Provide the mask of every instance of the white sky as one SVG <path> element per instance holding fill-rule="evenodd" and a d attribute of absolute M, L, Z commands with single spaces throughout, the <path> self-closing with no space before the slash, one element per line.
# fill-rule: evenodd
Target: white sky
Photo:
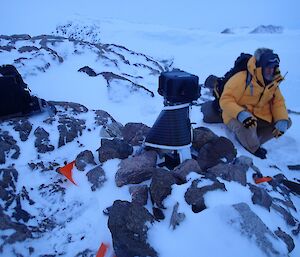
<path fill-rule="evenodd" d="M 166 1 L 154 0 L 150 1 L 132 0 L 112 0 L 108 1 L 94 0 L 63 0 L 42 1 L 36 0 L 15 0 L 1 3 L 0 32 L 2 34 L 13 33 L 40 33 L 54 29 L 57 20 L 69 19 L 77 15 L 98 19 L 108 18 L 119 19 L 139 23 L 147 23 L 186 28 L 198 28 L 206 30 L 215 30 L 220 31 L 227 27 L 231 27 L 267 25 L 271 24 L 283 26 L 286 28 L 300 29 L 300 21 L 298 13 L 300 9 L 300 1 L 296 0 L 289 0 L 285 1 L 277 0 L 254 0 L 250 1 L 234 0 L 220 0 L 200 1 L 196 0 L 174 1 Z"/>

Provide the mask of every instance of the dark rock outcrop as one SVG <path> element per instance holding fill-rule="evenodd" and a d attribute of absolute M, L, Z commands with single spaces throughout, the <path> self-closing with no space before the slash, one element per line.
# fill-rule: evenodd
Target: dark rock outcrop
<path fill-rule="evenodd" d="M 172 175 L 176 178 L 176 182 L 177 184 L 181 184 L 186 182 L 186 176 L 191 172 L 201 173 L 202 170 L 201 169 L 197 161 L 193 159 L 188 159 L 190 160 L 186 160 L 175 168 L 172 173 L 174 174 Z"/>
<path fill-rule="evenodd" d="M 192 144 L 193 148 L 199 151 L 205 144 L 212 140 L 214 140 L 218 139 L 218 136 L 209 129 L 205 127 L 201 127 L 193 129 L 193 140 Z"/>
<path fill-rule="evenodd" d="M 13 125 L 13 129 L 18 132 L 19 132 L 20 137 L 21 141 L 25 141 L 27 140 L 32 129 L 32 124 L 27 120 L 29 119 L 21 118 L 19 119 L 11 120 L 10 125 Z"/>
<path fill-rule="evenodd" d="M 106 180 L 105 172 L 104 171 L 100 165 L 98 165 L 87 173 L 86 175 L 88 179 L 88 181 L 92 184 L 91 189 L 93 191 L 94 191 L 102 186 Z"/>
<path fill-rule="evenodd" d="M 77 155 L 77 156 L 75 160 L 75 165 L 78 170 L 83 171 L 84 171 L 85 168 L 87 164 L 97 165 L 96 164 L 95 160 L 94 162 L 94 157 L 92 152 L 88 150 L 86 150 Z"/>
<path fill-rule="evenodd" d="M 69 117 L 65 115 L 59 118 L 59 126 L 58 124 L 59 138 L 58 147 L 60 147 L 66 144 L 67 143 L 71 142 L 80 135 L 81 136 L 82 135 L 82 131 L 86 128 L 85 124 L 85 120 L 77 119 L 73 117 Z"/>
<path fill-rule="evenodd" d="M 241 234 L 249 238 L 253 239 L 258 247 L 269 257 L 274 256 L 287 256 L 286 253 L 280 253 L 275 247 L 278 243 L 279 240 L 255 213 L 251 211 L 250 207 L 245 203 L 233 204 L 233 208 L 238 212 L 239 216 L 238 218 L 234 218 L 230 220 L 230 223 L 237 224 L 240 226 Z"/>
<path fill-rule="evenodd" d="M 201 169 L 205 170 L 214 166 L 220 163 L 225 162 L 221 159 L 225 158 L 227 162 L 229 162 L 233 161 L 236 156 L 236 150 L 232 142 L 228 139 L 224 137 L 219 137 L 219 138 L 211 140 L 207 143 L 199 150 L 197 160 L 201 168 Z"/>
<path fill-rule="evenodd" d="M 279 228 L 275 231 L 275 235 L 279 237 L 282 241 L 284 241 L 287 246 L 288 252 L 290 253 L 295 247 L 294 241 L 292 237 L 283 231 L 278 227 Z"/>
<path fill-rule="evenodd" d="M 98 75 L 93 69 L 88 66 L 85 66 L 81 68 L 77 71 L 79 72 L 83 72 L 87 74 L 88 76 L 93 77 L 97 76 Z"/>
<path fill-rule="evenodd" d="M 116 256 L 131 257 L 137 256 L 142 257 L 154 257 L 158 256 L 155 250 L 148 244 L 147 239 L 148 226 L 145 224 L 154 222 L 154 218 L 147 210 L 147 209 L 140 205 L 131 203 L 126 201 L 116 200 L 110 208 L 109 206 L 109 212 L 108 227 L 112 235 L 113 246 Z"/>
<path fill-rule="evenodd" d="M 115 138 L 111 140 L 102 138 L 101 141 L 101 147 L 97 150 L 99 154 L 99 160 L 100 162 L 104 162 L 111 159 L 117 158 L 121 159 L 125 159 L 130 155 L 133 153 L 133 147 L 131 146 L 123 140 L 116 138 Z"/>
<path fill-rule="evenodd" d="M 134 203 L 142 205 L 142 206 L 147 204 L 148 198 L 148 192 L 149 190 L 147 185 L 137 185 L 135 186 L 131 186 L 129 187 L 129 191 L 131 195 L 132 199 L 132 203 Z"/>
<path fill-rule="evenodd" d="M 249 187 L 251 191 L 253 194 L 252 198 L 252 202 L 255 204 L 257 204 L 265 208 L 269 211 L 272 204 L 273 199 L 272 198 L 267 192 L 264 188 L 262 188 L 249 184 Z"/>
<path fill-rule="evenodd" d="M 167 196 L 171 194 L 172 186 L 172 185 L 176 183 L 176 181 L 173 175 L 169 171 L 162 169 L 158 168 L 154 170 L 151 183 L 150 186 L 150 193 L 151 199 L 154 205 L 158 206 L 160 208 L 165 208 L 162 202 Z"/>
<path fill-rule="evenodd" d="M 122 133 L 123 125 L 115 120 L 111 115 L 106 112 L 102 110 L 96 110 L 95 113 L 96 114 L 95 118 L 95 122 L 98 126 L 102 126 L 100 133 L 101 137 L 113 137 L 122 138 Z"/>
<path fill-rule="evenodd" d="M 157 155 L 155 151 L 147 151 L 139 155 L 129 158 L 122 160 L 120 164 L 119 163 L 119 168 L 115 176 L 115 181 L 117 186 L 121 186 L 129 184 L 137 184 L 147 180 L 151 178 L 153 172 L 156 168 Z"/>
<path fill-rule="evenodd" d="M 34 135 L 36 136 L 35 144 L 35 148 L 36 146 L 38 152 L 40 153 L 44 153 L 53 151 L 55 149 L 53 145 L 50 144 L 49 135 L 49 134 L 44 128 L 40 127 L 39 127 L 34 131 Z"/>
<path fill-rule="evenodd" d="M 227 181 L 235 181 L 241 184 L 241 185 L 246 186 L 247 182 L 246 173 L 249 167 L 241 165 L 233 163 L 224 164 L 226 163 L 221 163 L 211 168 L 207 169 L 208 174 L 213 174 L 214 176 L 219 177 Z"/>
<path fill-rule="evenodd" d="M 125 141 L 134 146 L 138 145 L 142 145 L 141 144 L 147 135 L 149 133 L 150 129 L 147 125 L 140 123 L 127 123 L 124 127 L 122 131 L 123 137 Z"/>
<path fill-rule="evenodd" d="M 209 191 L 212 191 L 220 189 L 224 191 L 226 191 L 225 185 L 224 184 L 219 182 L 218 180 L 214 181 L 212 185 L 209 185 L 198 188 L 198 184 L 201 180 L 197 179 L 193 181 L 191 185 L 186 192 L 184 196 L 185 197 L 185 201 L 190 205 L 192 205 L 192 208 L 193 212 L 197 213 L 202 211 L 207 208 L 206 207 L 203 195 Z"/>
<path fill-rule="evenodd" d="M 20 149 L 18 145 L 16 143 L 18 142 L 11 136 L 10 136 L 8 131 L 2 131 L 0 128 L 0 164 L 4 164 L 6 161 L 6 154 L 10 152 L 10 151 L 14 151 L 14 152 L 11 156 L 11 158 L 15 159 L 19 159 L 18 158 L 20 154 Z"/>

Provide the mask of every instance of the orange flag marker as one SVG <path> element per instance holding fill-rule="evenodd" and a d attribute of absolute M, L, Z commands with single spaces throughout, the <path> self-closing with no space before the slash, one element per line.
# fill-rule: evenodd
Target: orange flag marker
<path fill-rule="evenodd" d="M 268 177 L 255 178 L 254 180 L 256 184 L 263 183 L 264 182 L 268 182 L 272 180 L 272 177 L 266 176 Z"/>
<path fill-rule="evenodd" d="M 72 170 L 75 164 L 75 160 L 71 162 L 62 167 L 61 167 L 58 169 L 61 174 L 62 174 L 70 181 L 74 184 L 77 185 L 73 179 L 72 176 Z"/>

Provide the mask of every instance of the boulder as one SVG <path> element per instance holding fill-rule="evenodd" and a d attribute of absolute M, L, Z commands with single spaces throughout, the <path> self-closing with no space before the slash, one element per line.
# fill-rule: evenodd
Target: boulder
<path fill-rule="evenodd" d="M 50 144 L 49 135 L 49 134 L 46 130 L 41 127 L 39 127 L 34 131 L 34 135 L 36 136 L 35 145 L 36 149 L 37 147 L 37 152 L 42 153 L 50 152 L 54 150 L 55 149 L 53 145 Z"/>
<path fill-rule="evenodd" d="M 102 165 L 99 165 L 97 166 L 88 172 L 87 173 L 86 175 L 88 179 L 88 181 L 92 184 L 91 189 L 93 191 L 94 191 L 102 186 L 106 180 L 105 172 L 104 171 L 101 166 Z"/>
<path fill-rule="evenodd" d="M 145 151 L 139 155 L 125 159 L 120 162 L 118 171 L 116 172 L 115 179 L 116 185 L 120 187 L 127 184 L 137 184 L 147 180 L 151 178 L 153 172 L 156 168 L 157 155 L 155 151 Z"/>
<path fill-rule="evenodd" d="M 12 125 L 14 130 L 18 132 L 19 132 L 19 134 L 21 141 L 25 141 L 27 140 L 32 129 L 32 124 L 25 118 L 21 118 L 19 119 L 15 119 L 10 122 L 10 125 Z"/>
<path fill-rule="evenodd" d="M 154 170 L 151 183 L 150 186 L 150 193 L 151 199 L 154 205 L 158 206 L 160 208 L 165 208 L 162 202 L 167 196 L 171 194 L 172 186 L 172 185 L 176 183 L 176 181 L 172 173 L 167 170 L 159 168 L 158 168 Z"/>
<path fill-rule="evenodd" d="M 154 257 L 158 256 L 157 252 L 151 247 L 147 241 L 148 224 L 154 222 L 153 216 L 148 212 L 146 208 L 138 204 L 131 203 L 126 201 L 116 200 L 113 204 L 109 209 L 108 227 L 111 233 L 112 237 L 114 251 L 116 256 L 131 257 L 137 256 L 142 257 Z"/>
<path fill-rule="evenodd" d="M 213 174 L 214 176 L 219 177 L 227 181 L 235 181 L 239 183 L 244 186 L 246 186 L 247 182 L 246 173 L 247 170 L 243 169 L 243 167 L 239 165 L 237 165 L 230 163 L 226 164 L 222 163 L 220 163 L 215 166 L 211 168 L 207 169 L 207 173 Z"/>
<path fill-rule="evenodd" d="M 149 133 L 150 129 L 149 127 L 142 123 L 127 123 L 124 127 L 122 132 L 124 140 L 130 144 L 134 146 L 139 145 L 143 142 L 148 133 Z"/>
<path fill-rule="evenodd" d="M 18 158 L 20 154 L 20 149 L 18 145 L 16 143 L 18 142 L 11 136 L 10 136 L 8 131 L 2 131 L 0 127 L 0 164 L 4 164 L 6 161 L 6 156 L 10 151 L 14 151 L 14 152 L 11 156 L 11 158 L 15 159 L 19 159 Z"/>
<path fill-rule="evenodd" d="M 286 257 L 288 256 L 287 252 L 283 251 L 281 247 L 279 247 L 280 243 L 281 243 L 278 237 L 276 237 L 260 218 L 254 213 L 246 203 L 239 203 L 232 206 L 237 213 L 237 217 L 230 217 L 229 223 L 231 227 L 238 228 L 242 236 L 246 237 L 254 241 L 258 248 L 259 248 L 264 252 L 266 256 L 272 257 L 275 256 Z"/>
<path fill-rule="evenodd" d="M 60 116 L 59 121 L 58 129 L 59 133 L 59 138 L 58 147 L 60 147 L 70 142 L 71 142 L 80 135 L 82 135 L 82 131 L 86 128 L 85 124 L 85 120 L 79 119 L 73 118 L 75 117 L 70 117 L 66 115 L 62 115 L 64 116 Z"/>
<path fill-rule="evenodd" d="M 146 185 L 134 185 L 136 186 L 131 186 L 129 187 L 129 191 L 131 195 L 132 199 L 132 203 L 134 203 L 142 205 L 142 206 L 147 204 L 148 198 L 148 186 Z"/>
<path fill-rule="evenodd" d="M 198 151 L 207 143 L 212 140 L 214 140 L 218 138 L 218 136 L 209 129 L 205 127 L 201 127 L 193 129 L 193 139 L 192 144 L 193 148 L 197 150 Z"/>
<path fill-rule="evenodd" d="M 198 184 L 201 180 L 197 179 L 193 181 L 191 185 L 186 192 L 184 196 L 186 202 L 190 205 L 192 205 L 192 208 L 193 212 L 197 213 L 202 211 L 207 208 L 206 207 L 203 195 L 209 191 L 212 191 L 220 189 L 224 191 L 226 191 L 225 185 L 217 180 L 214 181 L 212 185 L 209 185 L 198 188 Z"/>
<path fill-rule="evenodd" d="M 85 168 L 87 164 L 97 165 L 96 164 L 95 160 L 94 162 L 94 157 L 92 152 L 88 150 L 86 150 L 77 155 L 77 156 L 75 160 L 75 165 L 78 170 L 83 171 L 84 171 Z"/>
<path fill-rule="evenodd" d="M 175 168 L 172 173 L 173 173 L 173 175 L 176 179 L 177 180 L 176 182 L 177 184 L 181 184 L 186 182 L 186 176 L 191 172 L 201 173 L 202 170 L 201 169 L 197 161 L 193 159 L 189 159 L 187 160 L 186 160 Z"/>
<path fill-rule="evenodd" d="M 99 154 L 99 161 L 103 163 L 104 162 L 108 160 L 116 158 L 121 159 L 125 159 L 130 155 L 133 153 L 133 147 L 131 146 L 123 140 L 117 138 L 111 139 L 113 140 L 109 139 L 102 138 L 101 141 L 101 147 L 97 150 Z"/>
<path fill-rule="evenodd" d="M 228 139 L 224 137 L 219 137 L 219 138 L 211 140 L 207 143 L 199 150 L 197 160 L 202 170 L 205 170 L 214 166 L 218 164 L 219 163 L 224 163 L 223 158 L 225 158 L 227 163 L 233 161 L 236 156 L 237 152 L 232 142 Z"/>

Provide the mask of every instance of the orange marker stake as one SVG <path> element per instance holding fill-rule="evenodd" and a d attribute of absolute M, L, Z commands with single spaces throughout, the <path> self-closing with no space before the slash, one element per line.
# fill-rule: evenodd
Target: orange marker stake
<path fill-rule="evenodd" d="M 106 253 L 109 246 L 107 244 L 101 243 L 101 245 L 97 253 L 96 257 L 104 257 Z"/>

